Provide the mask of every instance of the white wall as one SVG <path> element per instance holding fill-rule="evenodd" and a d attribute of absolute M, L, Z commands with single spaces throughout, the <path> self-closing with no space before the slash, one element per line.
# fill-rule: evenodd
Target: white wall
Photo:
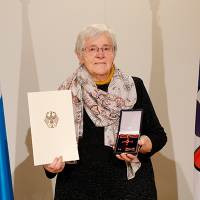
<path fill-rule="evenodd" d="M 138 76 L 142 78 L 150 95 L 159 118 L 168 135 L 168 143 L 164 149 L 152 158 L 154 166 L 159 199 L 163 200 L 172 199 L 187 200 L 193 197 L 193 159 L 195 114 L 200 48 L 200 14 L 199 10 L 200 1 L 190 0 L 178 0 L 174 1 L 156 0 L 143 1 L 139 0 L 76 0 L 72 1 L 62 0 L 0 0 L 0 71 L 1 87 L 3 96 L 11 167 L 14 191 L 16 200 L 31 199 L 52 199 L 53 191 L 51 182 L 45 176 L 42 167 L 33 167 L 27 99 L 26 92 L 37 91 L 56 90 L 62 81 L 66 79 L 78 66 L 78 61 L 74 53 L 74 46 L 78 32 L 87 25 L 95 23 L 105 23 L 116 32 L 119 49 L 115 62 L 117 66 L 133 76 Z"/>

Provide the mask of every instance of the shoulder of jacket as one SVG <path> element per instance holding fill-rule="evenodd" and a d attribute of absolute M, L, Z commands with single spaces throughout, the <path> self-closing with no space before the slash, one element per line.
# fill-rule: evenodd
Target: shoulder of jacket
<path fill-rule="evenodd" d="M 143 83 L 143 80 L 142 79 L 138 77 L 133 77 L 132 75 L 132 77 L 134 81 L 135 82 L 139 83 Z"/>

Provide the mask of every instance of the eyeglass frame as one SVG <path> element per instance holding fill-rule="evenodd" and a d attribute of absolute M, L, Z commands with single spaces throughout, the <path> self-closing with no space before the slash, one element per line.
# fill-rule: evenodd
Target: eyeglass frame
<path fill-rule="evenodd" d="M 105 54 L 103 50 L 104 47 L 100 48 L 96 46 L 93 47 L 96 47 L 97 49 L 98 50 L 94 53 L 97 53 L 93 55 L 96 55 L 99 51 L 99 49 L 101 49 L 103 54 L 107 55 L 111 55 L 109 54 Z M 107 46 L 111 46 L 112 48 L 112 52 L 114 53 L 113 49 L 114 50 L 115 50 L 115 46 L 111 45 L 105 45 L 105 48 Z M 88 48 L 89 48 L 90 47 L 85 47 L 86 48 L 82 48 L 82 51 L 84 51 Z M 91 46 L 92 47 L 91 45 L 90 48 Z"/>

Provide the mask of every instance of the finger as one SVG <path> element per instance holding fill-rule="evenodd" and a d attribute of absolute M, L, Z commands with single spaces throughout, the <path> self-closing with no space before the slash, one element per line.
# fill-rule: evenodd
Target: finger
<path fill-rule="evenodd" d="M 122 153 L 121 156 L 124 160 L 130 162 L 132 160 L 128 157 L 126 157 L 128 156 L 124 153 Z"/>
<path fill-rule="evenodd" d="M 49 168 L 52 168 L 53 169 L 56 165 L 58 161 L 58 157 L 56 157 L 56 159 L 55 157 L 53 161 L 50 165 L 49 163 Z"/>
<path fill-rule="evenodd" d="M 50 170 L 54 169 L 55 166 L 57 162 L 58 158 L 56 158 L 58 157 L 54 158 L 53 162 L 49 164 L 45 164 L 44 166 L 46 170 L 50 171 Z"/>
<path fill-rule="evenodd" d="M 63 162 L 63 159 L 61 155 L 59 163 L 60 162 L 61 162 L 59 167 L 58 172 L 60 172 L 64 169 L 65 165 L 65 162 Z"/>
<path fill-rule="evenodd" d="M 55 164 L 54 170 L 59 170 L 61 168 L 62 164 L 62 160 L 63 160 L 62 156 L 60 156 L 57 161 L 56 166 Z"/>
<path fill-rule="evenodd" d="M 63 171 L 63 170 L 65 166 L 65 162 L 62 162 L 59 168 L 54 171 L 57 173 L 58 173 L 62 171 Z"/>
<path fill-rule="evenodd" d="M 60 172 L 64 169 L 65 165 L 65 161 L 64 163 L 63 161 L 61 167 L 59 171 Z"/>
<path fill-rule="evenodd" d="M 139 139 L 141 140 L 138 140 L 138 143 L 140 146 L 144 144 L 144 140 L 143 139 Z"/>
<path fill-rule="evenodd" d="M 138 156 L 137 155 L 127 154 L 126 156 L 130 159 L 134 159 Z"/>
<path fill-rule="evenodd" d="M 117 158 L 121 160 L 125 160 L 119 155 L 116 155 Z"/>

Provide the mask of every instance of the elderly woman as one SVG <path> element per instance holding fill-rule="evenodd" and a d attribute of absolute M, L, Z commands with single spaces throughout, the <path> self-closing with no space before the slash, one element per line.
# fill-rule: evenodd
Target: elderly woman
<path fill-rule="evenodd" d="M 57 177 L 55 192 L 55 199 L 85 199 L 97 199 L 116 200 L 129 199 L 140 200 L 157 199 L 157 195 L 153 170 L 150 157 L 164 146 L 167 140 L 164 130 L 160 124 L 143 83 L 142 80 L 136 77 L 132 77 L 124 73 L 114 65 L 114 61 L 117 49 L 117 45 L 114 33 L 106 25 L 96 24 L 87 27 L 80 32 L 77 39 L 75 51 L 79 60 L 80 65 L 73 75 L 63 82 L 58 90 L 71 90 L 72 94 L 74 110 L 74 117 L 80 160 L 69 163 L 62 162 L 62 157 L 57 158 L 50 164 L 44 165 L 47 177 L 50 178 Z M 143 121 L 141 131 L 141 137 L 138 143 L 140 147 L 138 155 L 126 154 L 123 153 L 115 156 L 113 153 L 118 128 L 120 113 L 120 109 L 143 109 Z"/>

